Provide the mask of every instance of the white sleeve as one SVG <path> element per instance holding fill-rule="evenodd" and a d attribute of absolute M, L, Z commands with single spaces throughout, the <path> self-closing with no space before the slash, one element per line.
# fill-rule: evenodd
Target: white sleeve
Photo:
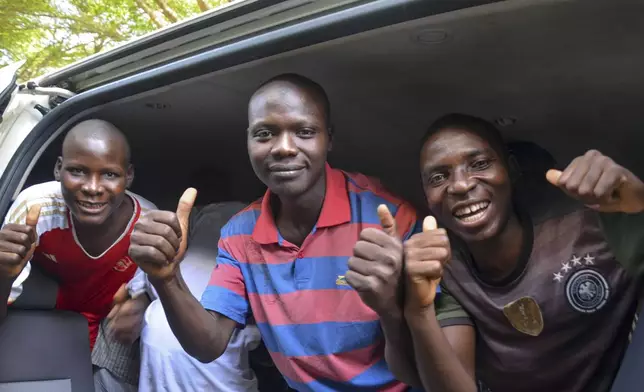
<path fill-rule="evenodd" d="M 4 219 L 3 226 L 7 224 L 25 224 L 27 212 L 32 205 L 41 204 L 41 217 L 38 222 L 36 229 L 38 237 L 37 244 L 42 234 L 50 230 L 53 226 L 62 224 L 56 220 L 64 219 L 64 214 L 60 215 L 60 211 L 65 211 L 64 201 L 60 192 L 60 184 L 57 182 L 49 182 L 32 186 L 22 191 L 18 196 L 10 208 Z M 13 302 L 19 297 L 22 292 L 22 286 L 30 274 L 31 266 L 29 261 L 25 266 L 13 283 L 8 301 L 9 304 Z"/>
<path fill-rule="evenodd" d="M 135 298 L 145 293 L 146 293 L 150 296 L 151 300 L 158 298 L 158 295 L 149 281 L 146 274 L 138 267 L 133 278 L 128 282 L 127 287 L 130 297 Z"/>
<path fill-rule="evenodd" d="M 22 286 L 24 282 L 28 277 L 30 272 L 31 266 L 29 262 L 27 263 L 19 275 L 12 284 L 11 290 L 7 302 L 9 304 L 13 303 L 22 293 Z"/>
<path fill-rule="evenodd" d="M 24 224 L 26 221 L 26 212 L 30 206 L 28 202 L 28 199 L 25 194 L 27 192 L 22 192 L 14 202 L 10 208 L 4 219 L 3 226 L 11 223 L 16 224 Z M 13 283 L 11 289 L 7 302 L 9 304 L 13 303 L 22 293 L 22 285 L 29 276 L 31 267 L 30 262 L 28 262 Z"/>

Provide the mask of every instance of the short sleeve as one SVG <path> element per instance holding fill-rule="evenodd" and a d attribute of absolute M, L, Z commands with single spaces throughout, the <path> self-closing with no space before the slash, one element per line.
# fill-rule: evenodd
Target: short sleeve
<path fill-rule="evenodd" d="M 227 317 L 241 325 L 245 325 L 249 312 L 249 303 L 246 294 L 245 284 L 239 261 L 234 258 L 232 248 L 229 239 L 232 237 L 225 237 L 223 234 L 224 228 L 219 242 L 217 260 L 217 264 L 212 272 L 210 280 L 201 298 L 201 304 L 205 309 L 219 313 Z"/>
<path fill-rule="evenodd" d="M 644 277 L 644 213 L 633 214 L 619 213 L 601 213 L 600 218 L 603 231 L 610 246 L 617 259 L 629 273 L 638 278 Z"/>
<path fill-rule="evenodd" d="M 437 295 L 435 302 L 435 310 L 437 319 L 442 328 L 455 325 L 469 325 L 473 326 L 474 324 L 472 320 L 455 298 L 441 285 L 440 291 Z"/>

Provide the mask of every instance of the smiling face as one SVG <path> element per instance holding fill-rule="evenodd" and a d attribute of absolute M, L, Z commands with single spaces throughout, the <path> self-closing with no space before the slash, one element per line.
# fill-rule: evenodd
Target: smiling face
<path fill-rule="evenodd" d="M 61 182 L 61 186 L 63 197 L 77 224 L 89 226 L 102 225 L 119 210 L 126 196 L 125 192 L 133 177 L 133 170 L 129 162 L 127 147 L 124 140 L 106 135 L 100 137 L 76 134 L 70 136 L 65 140 L 62 156 L 58 158 L 55 169 L 56 180 Z"/>
<path fill-rule="evenodd" d="M 512 213 L 512 198 L 511 183 L 507 166 L 502 157 L 484 138 L 473 132 L 456 128 L 445 128 L 434 133 L 423 145 L 420 160 L 420 166 L 423 186 L 429 208 L 439 221 L 468 243 L 487 240 L 499 235 L 505 227 Z"/>
<path fill-rule="evenodd" d="M 248 112 L 249 122 L 247 145 L 251 164 L 257 176 L 272 192 L 281 197 L 296 198 L 304 194 L 324 179 L 325 164 L 331 145 L 323 100 L 312 91 L 293 82 L 276 80 L 260 88 L 251 99 Z"/>

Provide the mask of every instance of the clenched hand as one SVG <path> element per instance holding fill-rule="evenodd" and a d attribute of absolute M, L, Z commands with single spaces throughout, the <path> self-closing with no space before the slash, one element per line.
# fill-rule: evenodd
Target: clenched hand
<path fill-rule="evenodd" d="M 36 228 L 40 214 L 41 205 L 34 205 L 27 211 L 26 224 L 7 224 L 0 231 L 0 277 L 5 279 L 14 280 L 21 272 L 26 264 L 31 258 L 35 250 L 38 237 Z"/>
<path fill-rule="evenodd" d="M 362 231 L 353 251 L 353 256 L 349 258 L 348 263 L 349 270 L 346 274 L 346 280 L 359 294 L 363 302 L 381 316 L 392 314 L 401 310 L 400 301 L 400 283 L 403 255 L 403 246 L 396 229 L 395 219 L 385 205 L 380 205 L 377 210 L 381 224 L 381 229 L 373 228 L 367 228 Z"/>
<path fill-rule="evenodd" d="M 406 284 L 405 311 L 417 311 L 431 306 L 434 302 L 438 285 L 442 277 L 444 265 L 451 259 L 450 245 L 446 230 L 437 228 L 435 217 L 429 216 L 423 220 L 423 232 L 414 234 L 411 238 L 404 243 L 405 267 L 407 280 Z"/>
<path fill-rule="evenodd" d="M 558 187 L 572 197 L 581 201 L 591 208 L 604 212 L 613 212 L 636 213 L 644 211 L 644 183 L 630 171 L 616 163 L 610 158 L 595 150 L 590 150 L 583 155 L 574 159 L 563 172 L 553 169 L 546 172 L 546 177 L 549 182 Z"/>
<path fill-rule="evenodd" d="M 150 281 L 167 281 L 174 277 L 187 247 L 187 240 L 189 216 L 198 192 L 194 188 L 190 188 L 185 191 L 178 204 L 176 213 L 168 211 L 154 211 L 150 212 L 137 222 L 131 236 L 131 244 L 129 250 L 129 255 L 138 266 L 147 274 Z"/>

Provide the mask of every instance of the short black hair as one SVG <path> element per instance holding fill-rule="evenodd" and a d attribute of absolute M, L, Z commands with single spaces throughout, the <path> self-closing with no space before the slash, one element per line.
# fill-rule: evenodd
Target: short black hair
<path fill-rule="evenodd" d="M 128 140 L 124 133 L 112 123 L 98 118 L 84 120 L 74 125 L 64 136 L 61 155 L 63 155 L 67 145 L 73 141 L 71 140 L 81 140 L 85 138 L 105 140 L 113 140 L 121 144 L 125 157 L 125 165 L 128 166 L 131 162 L 131 148 Z"/>
<path fill-rule="evenodd" d="M 498 129 L 490 122 L 484 119 L 466 114 L 456 113 L 452 113 L 443 116 L 434 121 L 429 127 L 421 140 L 421 148 L 424 146 L 428 139 L 438 132 L 448 128 L 459 129 L 475 133 L 485 139 L 498 154 L 506 166 L 509 166 L 509 152 L 502 135 Z"/>
<path fill-rule="evenodd" d="M 292 73 L 285 73 L 273 77 L 264 82 L 256 89 L 254 94 L 256 93 L 264 87 L 274 82 L 284 82 L 291 83 L 306 90 L 322 103 L 324 112 L 325 121 L 330 131 L 331 127 L 331 108 L 330 101 L 326 92 L 321 85 L 309 78 L 300 74 Z"/>

